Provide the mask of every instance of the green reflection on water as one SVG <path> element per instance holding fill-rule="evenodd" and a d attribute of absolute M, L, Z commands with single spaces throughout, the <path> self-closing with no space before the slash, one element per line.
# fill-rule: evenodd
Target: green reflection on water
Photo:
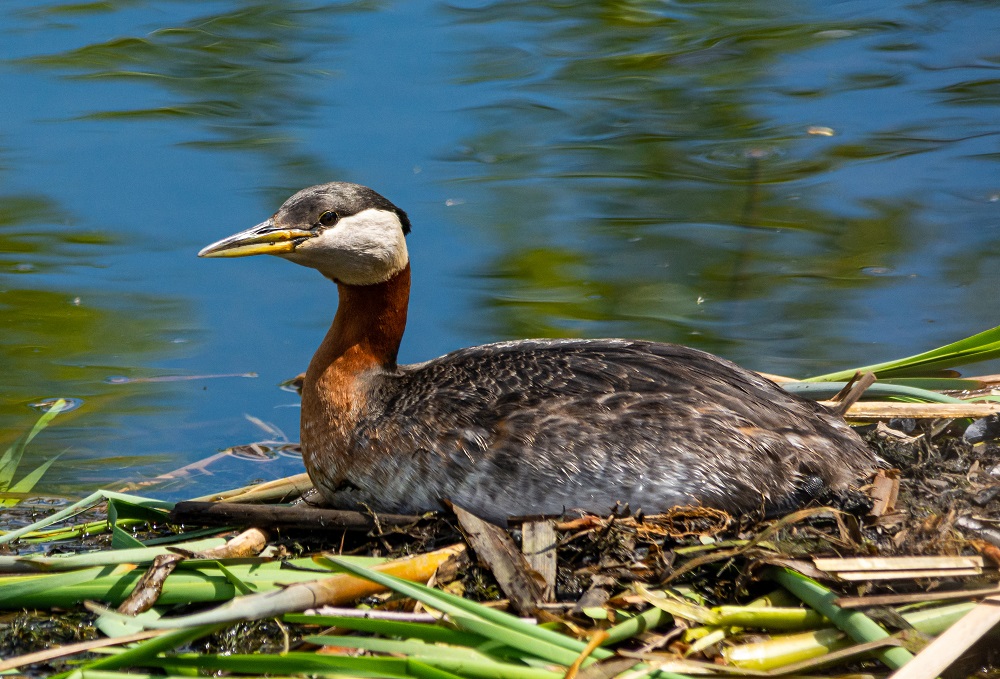
<path fill-rule="evenodd" d="M 512 23 L 519 38 L 508 50 L 490 41 L 488 30 L 475 33 L 484 41 L 459 81 L 473 83 L 505 81 L 507 98 L 469 111 L 483 123 L 451 160 L 462 165 L 489 207 L 476 213 L 500 245 L 491 276 L 482 280 L 483 302 L 495 312 L 478 323 L 503 338 L 542 335 L 637 336 L 691 344 L 753 363 L 760 353 L 827 360 L 852 354 L 843 337 L 842 320 L 858 314 L 858 300 L 897 279 L 868 272 L 890 268 L 922 246 L 913 235 L 927 204 L 920 194 L 881 199 L 830 195 L 824 181 L 853 164 L 933 152 L 956 142 L 953 135 L 935 136 L 913 126 L 884 129 L 850 139 L 808 130 L 822 118 L 792 125 L 776 122 L 788 97 L 831 97 L 840 92 L 899 86 L 907 81 L 891 64 L 866 64 L 844 79 L 804 76 L 805 86 L 780 91 L 772 74 L 793 56 L 836 39 L 860 42 L 894 34 L 902 25 L 890 20 L 845 21 L 801 16 L 801 3 L 645 3 L 501 2 L 451 13 L 456 23 L 481 29 L 498 20 Z"/>
<path fill-rule="evenodd" d="M 0 441 L 14 440 L 35 415 L 28 405 L 54 396 L 83 399 L 84 409 L 61 416 L 59 424 L 34 441 L 25 456 L 24 468 L 31 468 L 52 455 L 70 450 L 63 463 L 50 471 L 43 485 L 50 489 L 59 485 L 60 478 L 75 490 L 80 482 L 79 472 L 89 464 L 85 458 L 100 459 L 102 464 L 114 463 L 115 432 L 124 418 L 151 410 L 156 388 L 122 388 L 104 383 L 110 375 L 145 373 L 141 366 L 177 351 L 166 338 L 170 328 L 177 327 L 186 310 L 179 302 L 129 290 L 98 290 L 91 279 L 84 283 L 73 271 L 82 267 L 94 267 L 117 242 L 111 235 L 97 231 L 64 231 L 55 225 L 73 220 L 53 200 L 35 195 L 7 195 L 0 197 L 0 317 L 5 319 L 0 349 Z M 55 282 L 68 280 L 78 282 L 78 288 Z M 80 429 L 71 426 L 84 413 Z M 136 459 L 125 454 L 118 461 L 129 460 L 134 464 Z"/>
<path fill-rule="evenodd" d="M 364 1 L 311 6 L 295 1 L 242 3 L 228 11 L 208 13 L 175 26 L 162 27 L 140 36 L 126 36 L 69 50 L 30 57 L 21 61 L 24 66 L 70 72 L 76 78 L 133 82 L 138 86 L 152 85 L 159 89 L 157 105 L 98 110 L 81 115 L 83 119 L 123 121 L 178 120 L 188 135 L 200 126 L 210 134 L 186 140 L 183 144 L 210 149 L 260 153 L 266 160 L 265 167 L 276 175 L 277 184 L 271 191 L 276 199 L 302 187 L 336 175 L 327 162 L 311 150 L 300 150 L 298 138 L 289 129 L 314 116 L 321 99 L 311 93 L 337 75 L 308 64 L 317 48 L 327 49 L 344 40 L 333 17 L 348 13 L 372 11 L 376 4 Z M 75 5 L 74 12 L 101 12 L 123 9 L 133 3 L 110 5 Z"/>
<path fill-rule="evenodd" d="M 163 432 L 137 440 L 137 415 L 171 417 L 171 411 L 186 408 L 184 394 L 196 386 L 186 383 L 107 384 L 111 376 L 146 377 L 164 372 L 150 367 L 181 352 L 172 336 L 187 328 L 192 312 L 185 297 L 165 298 L 142 293 L 140 280 L 121 290 L 100 277 L 72 275 L 82 267 L 98 267 L 109 252 L 141 251 L 141 243 L 119 243 L 108 233 L 82 230 L 54 200 L 44 195 L 10 195 L 0 200 L 0 311 L 13 321 L 0 343 L 0 368 L 6 376 L 0 389 L 0 439 L 14 438 L 32 414 L 26 404 L 54 395 L 82 398 L 85 408 L 68 414 L 27 452 L 26 465 L 69 447 L 73 451 L 45 478 L 45 488 L 77 488 L 105 483 L 111 470 L 128 467 L 127 476 L 164 461 L 173 442 L 162 441 Z M 373 2 L 313 5 L 293 2 L 237 2 L 223 11 L 183 2 L 190 18 L 149 31 L 145 23 L 137 33 L 70 49 L 60 49 L 61 42 L 38 43 L 43 53 L 18 60 L 21 69 L 57 74 L 80 81 L 124 83 L 132 96 L 108 96 L 107 106 L 56 122 L 64 127 L 106 121 L 123 124 L 175 120 L 182 135 L 179 144 L 218 151 L 258 154 L 263 169 L 276 177 L 269 190 L 279 202 L 291 191 L 334 175 L 328 163 L 311 149 L 303 150 L 293 128 L 315 116 L 320 99 L 312 92 L 337 75 L 309 65 L 316 49 L 328 49 L 344 39 L 333 16 L 372 10 Z M 126 1 L 69 3 L 21 13 L 44 26 L 133 9 L 148 3 Z M 81 288 L 67 287 L 67 278 Z"/>

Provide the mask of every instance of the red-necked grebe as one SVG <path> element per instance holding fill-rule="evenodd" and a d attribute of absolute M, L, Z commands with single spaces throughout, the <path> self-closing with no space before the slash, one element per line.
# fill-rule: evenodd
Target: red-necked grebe
<path fill-rule="evenodd" d="M 306 470 L 328 504 L 355 509 L 361 501 L 377 511 L 410 513 L 439 508 L 445 498 L 485 518 L 501 522 L 511 515 L 559 514 L 574 508 L 604 513 L 619 502 L 650 513 L 685 504 L 700 504 L 739 514 L 796 502 L 805 486 L 843 488 L 875 465 L 875 456 L 843 420 L 820 405 L 787 393 L 767 379 L 711 354 L 678 345 L 624 339 L 510 341 L 463 349 L 418 365 L 397 365 L 396 357 L 406 324 L 411 269 L 404 237 L 411 227 L 406 213 L 368 187 L 335 181 L 293 194 L 268 221 L 203 248 L 200 257 L 228 257 L 271 254 L 317 270 L 338 285 L 339 303 L 333 324 L 308 367 L 302 389 L 301 440 Z"/>

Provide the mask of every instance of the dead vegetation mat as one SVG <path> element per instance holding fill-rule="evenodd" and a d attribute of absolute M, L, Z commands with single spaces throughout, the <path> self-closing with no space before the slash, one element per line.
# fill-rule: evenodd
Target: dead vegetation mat
<path fill-rule="evenodd" d="M 586 641 L 636 615 L 657 609 L 666 614 L 655 628 L 644 629 L 613 646 L 617 659 L 640 658 L 647 664 L 671 659 L 705 663 L 701 673 L 767 677 L 782 671 L 731 663 L 728 648 L 786 634 L 782 631 L 707 623 L 703 612 L 763 601 L 777 589 L 774 572 L 792 571 L 822 583 L 844 610 L 859 610 L 878 623 L 895 645 L 919 655 L 934 635 L 916 633 L 895 603 L 925 604 L 934 600 L 981 604 L 998 585 L 1000 560 L 1000 445 L 995 439 L 971 443 L 963 437 L 962 423 L 917 422 L 867 428 L 865 435 L 889 467 L 852 494 L 819 497 L 812 505 L 763 520 L 700 507 L 680 507 L 659 516 L 634 515 L 624 506 L 606 516 L 570 516 L 513 523 L 500 537 L 457 511 L 433 514 L 408 523 L 384 525 L 375 520 L 370 530 L 316 529 L 315 524 L 266 530 L 268 548 L 274 560 L 324 553 L 401 559 L 460 543 L 472 549 L 449 573 L 433 575 L 431 584 L 488 606 L 551 623 L 569 636 Z M 0 658 L 9 659 L 50 648 L 99 638 L 94 615 L 80 605 L 50 610 L 16 610 L 16 604 L 0 616 Z M 320 628 L 303 622 L 283 622 L 277 617 L 230 623 L 177 648 L 199 654 L 276 654 L 316 646 L 303 640 Z M 986 625 L 970 648 L 942 669 L 940 676 L 1000 677 L 1000 645 L 994 625 Z M 887 675 L 887 665 L 870 651 L 804 669 L 809 675 Z M 398 594 L 373 593 L 352 602 L 373 611 L 420 612 L 427 609 Z M 72 669 L 98 655 L 86 653 L 40 661 L 21 668 L 28 675 L 41 676 Z M 581 669 L 588 679 L 646 676 L 629 664 L 623 671 L 602 659 L 603 669 Z M 133 536 L 141 541 L 177 530 L 165 523 L 146 526 Z M 107 548 L 107 536 L 78 539 L 70 548 L 77 551 Z M 544 555 L 530 548 L 542 527 L 552 543 Z M 208 605 L 173 605 L 166 607 L 167 615 L 206 609 Z M 0 554 L 33 553 L 40 547 L 2 547 Z M 661 669 L 661 676 L 695 675 L 694 669 Z M 64 542 L 42 548 L 51 553 L 67 549 Z M 504 535 L 512 539 L 513 553 L 504 553 Z M 891 561 L 936 556 L 936 562 Z M 24 522 L 8 513 L 8 526 Z M 701 642 L 714 633 L 718 641 Z"/>

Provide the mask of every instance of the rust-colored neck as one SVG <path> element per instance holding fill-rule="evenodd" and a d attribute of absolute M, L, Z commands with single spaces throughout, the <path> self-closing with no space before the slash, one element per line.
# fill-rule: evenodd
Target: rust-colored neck
<path fill-rule="evenodd" d="M 351 445 L 354 426 L 367 404 L 369 379 L 376 370 L 395 371 L 397 353 L 405 327 L 410 283 L 410 269 L 409 265 L 384 283 L 366 286 L 339 285 L 339 305 L 333 324 L 309 365 L 302 389 L 301 438 L 304 462 L 314 482 L 321 487 L 336 488 L 345 478 L 351 463 L 347 458 Z"/>
<path fill-rule="evenodd" d="M 338 308 L 333 324 L 312 360 L 307 375 L 317 376 L 335 363 L 345 372 L 356 373 L 378 366 L 392 371 L 395 367 L 398 350 L 405 329 L 410 285 L 410 267 L 408 263 L 405 268 L 383 283 L 365 286 L 338 284 L 339 298 Z"/>

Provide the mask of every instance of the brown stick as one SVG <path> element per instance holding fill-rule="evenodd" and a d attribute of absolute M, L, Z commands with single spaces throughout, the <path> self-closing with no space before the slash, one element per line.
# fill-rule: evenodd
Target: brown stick
<path fill-rule="evenodd" d="M 871 607 L 890 606 L 903 604 L 944 601 L 958 599 L 969 599 L 991 595 L 1000 595 L 1000 586 L 995 586 L 990 588 L 927 592 L 923 593 L 880 595 L 837 598 L 834 602 L 838 607 L 851 609 Z"/>
<path fill-rule="evenodd" d="M 838 393 L 833 396 L 830 400 L 839 403 L 849 394 L 855 384 L 862 374 L 860 371 L 856 371 L 854 375 L 846 383 Z"/>
<path fill-rule="evenodd" d="M 260 553 L 267 546 L 267 537 L 260 529 L 252 528 L 236 536 L 223 545 L 200 552 L 190 552 L 179 550 L 175 553 L 159 555 L 117 610 L 120 614 L 137 615 L 153 607 L 161 594 L 166 580 L 180 562 L 188 558 L 213 559 L 227 559 L 254 556 Z"/>
<path fill-rule="evenodd" d="M 540 576 L 531 569 L 525 558 L 517 549 L 507 531 L 493 524 L 485 522 L 457 505 L 452 505 L 464 535 L 481 563 L 490 569 L 505 594 L 509 597 L 514 608 L 522 615 L 539 616 L 538 605 L 544 598 L 545 585 Z"/>
<path fill-rule="evenodd" d="M 302 506 L 247 505 L 188 501 L 178 503 L 168 517 L 170 522 L 179 524 L 249 526 L 260 528 L 288 529 L 310 531 L 350 530 L 367 531 L 379 525 L 409 525 L 421 520 L 419 516 L 377 514 L 377 523 L 372 515 L 354 511 L 325 509 Z"/>
<path fill-rule="evenodd" d="M 227 543 L 221 546 L 204 550 L 196 554 L 196 558 L 209 559 L 228 559 L 249 557 L 258 555 L 266 548 L 268 540 L 267 534 L 256 528 L 251 528 L 230 539 Z"/>
<path fill-rule="evenodd" d="M 93 649 L 126 644 L 144 640 L 164 634 L 168 630 L 147 630 L 130 635 L 111 638 L 103 638 L 47 649 L 0 661 L 0 672 L 87 652 Z"/>
<path fill-rule="evenodd" d="M 904 403 L 869 401 L 854 403 L 846 413 L 846 418 L 854 420 L 886 420 L 896 418 L 933 419 L 978 418 L 1000 413 L 1000 403 Z M 828 402 L 822 402 L 828 405 L 837 406 Z"/>
<path fill-rule="evenodd" d="M 855 379 L 852 379 L 850 388 L 845 388 L 847 393 L 838 394 L 834 400 L 838 401 L 838 405 L 836 409 L 837 414 L 843 416 L 849 411 L 852 406 L 858 402 L 864 393 L 876 380 L 874 373 L 868 372 Z"/>
<path fill-rule="evenodd" d="M 129 595 L 120 605 L 117 610 L 121 614 L 135 616 L 153 607 L 161 594 L 163 586 L 167 578 L 186 557 L 178 554 L 164 554 L 156 557 L 143 576 L 133 589 Z"/>

